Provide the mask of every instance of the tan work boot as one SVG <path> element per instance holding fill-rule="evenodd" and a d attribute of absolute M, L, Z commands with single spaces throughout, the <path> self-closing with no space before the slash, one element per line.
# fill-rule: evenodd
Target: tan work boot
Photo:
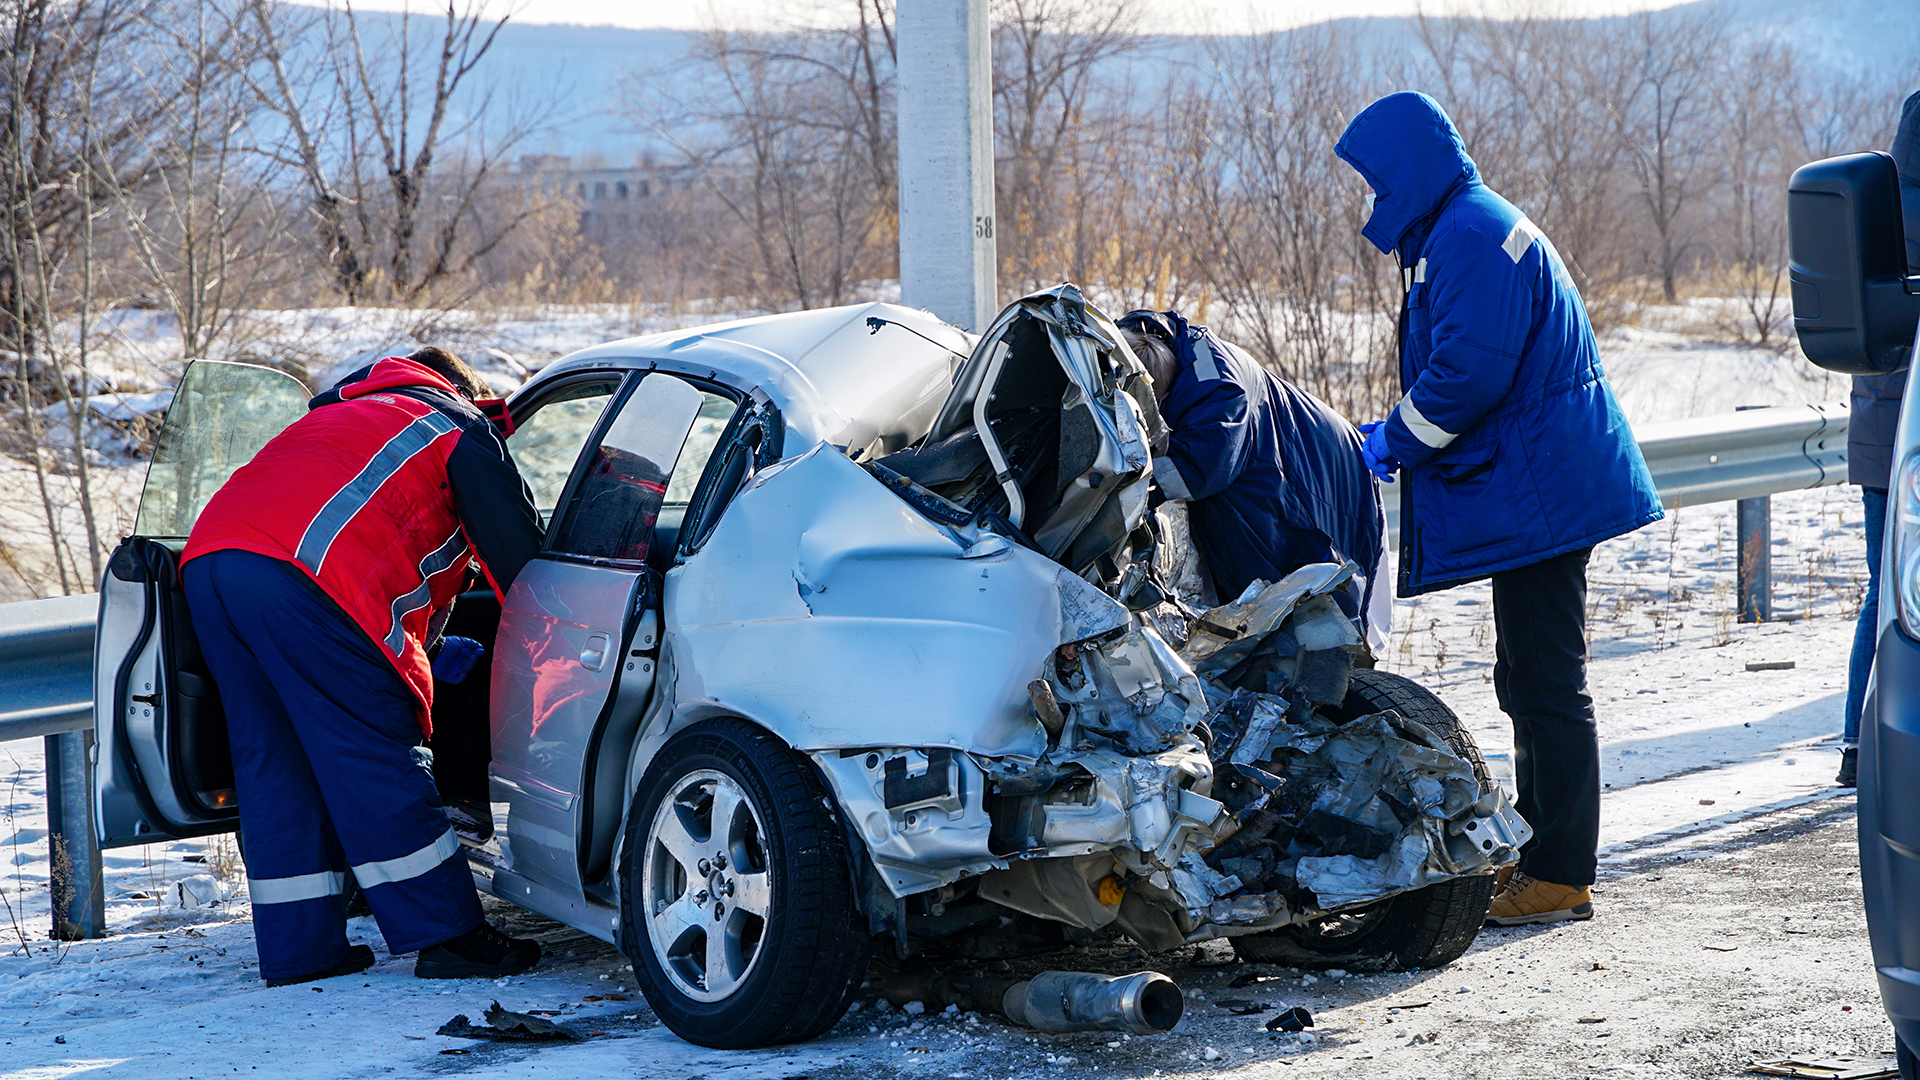
<path fill-rule="evenodd" d="M 1508 888 L 1493 899 L 1487 920 L 1491 925 L 1508 926 L 1587 920 L 1593 917 L 1590 886 L 1574 887 L 1548 882 L 1517 872 L 1508 883 Z"/>
<path fill-rule="evenodd" d="M 1508 891 L 1511 881 L 1517 870 L 1518 863 L 1514 862 L 1501 867 L 1496 873 L 1494 894 L 1497 896 Z"/>

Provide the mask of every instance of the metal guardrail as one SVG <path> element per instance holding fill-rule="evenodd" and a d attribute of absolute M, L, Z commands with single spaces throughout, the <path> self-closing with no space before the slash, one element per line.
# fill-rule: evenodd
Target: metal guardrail
<path fill-rule="evenodd" d="M 1751 499 L 1791 491 L 1846 482 L 1846 447 L 1850 413 L 1847 405 L 1839 403 L 1752 408 L 1728 414 L 1651 424 L 1635 430 L 1636 439 L 1665 508 Z M 1389 533 L 1397 540 L 1399 525 L 1399 497 L 1388 487 L 1385 502 Z"/>
<path fill-rule="evenodd" d="M 98 595 L 80 595 L 0 605 L 0 742 L 92 727 L 92 656 Z"/>
<path fill-rule="evenodd" d="M 1846 448 L 1850 414 L 1845 403 L 1757 408 L 1717 416 L 1652 424 L 1636 430 L 1636 437 L 1664 504 L 1667 508 L 1746 499 L 1846 482 Z"/>
<path fill-rule="evenodd" d="M 46 736 L 50 843 L 53 847 L 53 936 L 67 940 L 104 934 L 104 904 L 99 851 L 95 843 L 92 816 L 91 767 L 93 713 L 92 662 L 97 596 L 87 595 L 0 605 L 0 741 Z M 1727 415 L 1649 425 L 1635 434 L 1665 506 L 1676 507 L 1742 499 L 1742 596 L 1749 594 L 1749 581 L 1765 594 L 1765 497 L 1770 494 L 1845 482 L 1848 411 L 1844 404 L 1757 408 Z M 1388 496 L 1389 528 L 1397 532 L 1398 498 Z M 1758 518 L 1761 541 L 1747 543 L 1749 517 Z M 1757 618 L 1766 618 L 1764 602 L 1753 609 Z"/>

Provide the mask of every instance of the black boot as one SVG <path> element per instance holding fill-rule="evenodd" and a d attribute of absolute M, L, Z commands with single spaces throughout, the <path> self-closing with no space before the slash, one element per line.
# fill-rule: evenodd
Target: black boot
<path fill-rule="evenodd" d="M 520 973 L 532 967 L 540 959 L 541 949 L 537 942 L 525 939 L 513 939 L 485 922 L 455 939 L 419 949 L 414 975 L 421 978 L 499 978 Z"/>
<path fill-rule="evenodd" d="M 1836 785 L 1852 788 L 1857 786 L 1857 769 L 1858 747 L 1845 747 L 1843 751 L 1841 766 L 1835 780 Z"/>
<path fill-rule="evenodd" d="M 358 973 L 372 965 L 375 958 L 371 948 L 363 944 L 350 945 L 344 958 L 330 968 L 301 975 L 265 979 L 267 985 L 276 987 L 303 983 L 338 976 Z"/>

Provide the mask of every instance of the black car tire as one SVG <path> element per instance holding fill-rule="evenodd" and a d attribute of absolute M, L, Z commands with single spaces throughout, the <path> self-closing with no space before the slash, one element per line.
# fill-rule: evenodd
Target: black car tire
<path fill-rule="evenodd" d="M 1311 969 L 1403 970 L 1440 967 L 1458 958 L 1472 945 L 1484 923 L 1494 891 L 1494 874 L 1488 873 L 1448 880 L 1359 908 L 1344 910 L 1310 924 L 1229 939 L 1242 960 Z M 1471 763 L 1484 791 L 1491 790 L 1492 780 L 1476 746 L 1451 709 L 1430 692 L 1404 677 L 1376 669 L 1355 669 L 1338 718 L 1345 720 L 1391 709 L 1440 736 L 1456 754 Z"/>
<path fill-rule="evenodd" d="M 660 1020 L 681 1039 L 710 1048 L 740 1049 L 803 1041 L 825 1033 L 842 1016 L 866 973 L 871 941 L 854 898 L 849 852 L 831 797 L 811 762 L 763 730 L 741 720 L 716 720 L 687 729 L 662 747 L 634 792 L 621 859 L 621 949 L 633 963 L 639 985 Z M 716 930 L 724 932 L 716 946 L 707 937 Z M 725 805 L 727 822 L 714 821 Z"/>

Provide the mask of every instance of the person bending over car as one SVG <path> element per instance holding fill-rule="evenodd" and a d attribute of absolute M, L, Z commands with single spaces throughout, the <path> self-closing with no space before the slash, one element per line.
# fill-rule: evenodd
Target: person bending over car
<path fill-rule="evenodd" d="M 1169 435 L 1167 452 L 1153 461 L 1154 480 L 1166 499 L 1188 501 L 1193 535 L 1220 603 L 1232 602 L 1255 580 L 1275 581 L 1310 563 L 1352 561 L 1361 569 L 1353 590 L 1334 594 L 1350 616 L 1359 616 L 1377 647 L 1384 643 L 1390 615 L 1390 593 L 1377 582 L 1386 572 L 1384 516 L 1374 480 L 1359 460 L 1360 435 L 1347 420 L 1310 394 L 1268 372 L 1243 351 L 1172 311 L 1133 310 L 1117 321 L 1131 350 L 1148 369 Z"/>
<path fill-rule="evenodd" d="M 484 921 L 467 862 L 429 774 L 412 756 L 430 726 L 434 679 L 462 680 L 483 651 L 477 642 L 437 635 L 477 556 L 495 591 L 503 595 L 541 540 L 539 517 L 500 437 L 472 401 L 487 394 L 479 375 L 447 350 L 431 347 L 362 368 L 312 400 L 309 413 L 277 436 L 215 494 L 193 530 L 180 561 L 192 623 L 227 714 L 261 976 L 274 986 L 357 972 L 374 962 L 370 948 L 346 942 L 343 883 L 351 868 L 393 954 L 419 950 L 414 973 L 422 977 L 499 977 L 526 970 L 540 957 L 537 943 L 509 938 Z"/>
<path fill-rule="evenodd" d="M 1399 595 L 1407 598 L 1491 576 L 1496 636 L 1495 688 L 1498 702 L 1514 723 L 1517 809 L 1536 831 L 1492 901 L 1489 919 L 1500 926 L 1591 918 L 1600 806 L 1597 729 L 1585 677 L 1585 572 L 1593 545 L 1661 518 L 1660 503 L 1633 436 L 1602 373 L 1597 346 L 1579 294 L 1553 246 L 1521 212 L 1484 185 L 1449 116 L 1425 94 L 1402 92 L 1375 101 L 1353 120 L 1334 149 L 1365 178 L 1374 201 L 1362 234 L 1384 253 L 1397 253 L 1405 292 L 1400 328 L 1400 369 L 1405 395 L 1384 421 L 1363 426 L 1365 464 L 1383 478 L 1398 469 L 1402 499 Z"/>

